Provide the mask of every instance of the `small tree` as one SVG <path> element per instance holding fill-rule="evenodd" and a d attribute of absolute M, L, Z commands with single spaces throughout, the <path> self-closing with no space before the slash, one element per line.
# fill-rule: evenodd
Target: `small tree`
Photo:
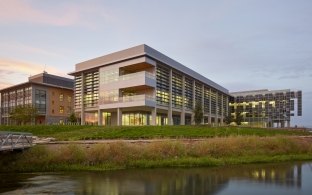
<path fill-rule="evenodd" d="M 236 112 L 236 116 L 235 121 L 237 125 L 241 125 L 242 120 L 243 122 L 243 117 L 241 113 L 240 112 Z"/>
<path fill-rule="evenodd" d="M 194 116 L 195 124 L 201 124 L 201 123 L 203 119 L 203 111 L 202 106 L 200 102 L 196 102 L 195 107 L 193 113 L 194 111 Z"/>
<path fill-rule="evenodd" d="M 234 122 L 234 119 L 232 115 L 231 114 L 230 112 L 225 118 L 225 123 L 228 125 L 230 125 L 231 122 Z"/>
<path fill-rule="evenodd" d="M 38 113 L 36 108 L 31 105 L 20 105 L 16 107 L 15 108 L 10 114 L 10 118 L 14 120 L 15 120 L 16 124 L 19 125 L 23 125 L 27 123 L 29 123 L 37 117 Z"/>
<path fill-rule="evenodd" d="M 68 122 L 75 123 L 77 122 L 77 116 L 76 118 L 74 111 L 73 114 L 72 112 L 68 118 Z"/>

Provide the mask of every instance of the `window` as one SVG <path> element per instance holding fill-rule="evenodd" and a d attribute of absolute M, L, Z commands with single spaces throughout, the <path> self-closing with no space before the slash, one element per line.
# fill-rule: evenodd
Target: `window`
<path fill-rule="evenodd" d="M 67 101 L 68 99 L 68 103 L 71 103 L 72 99 L 71 96 L 68 96 Z"/>
<path fill-rule="evenodd" d="M 54 100 L 52 100 L 52 105 L 54 105 Z"/>
<path fill-rule="evenodd" d="M 46 91 L 37 89 L 35 91 L 35 106 L 40 114 L 44 114 L 46 111 Z"/>
<path fill-rule="evenodd" d="M 62 103 L 64 96 L 63 94 L 60 94 L 59 99 Z"/>
<path fill-rule="evenodd" d="M 52 109 L 52 114 L 54 114 L 54 109 Z"/>
<path fill-rule="evenodd" d="M 64 106 L 60 106 L 59 109 L 59 113 L 62 113 L 60 114 L 64 113 Z"/>

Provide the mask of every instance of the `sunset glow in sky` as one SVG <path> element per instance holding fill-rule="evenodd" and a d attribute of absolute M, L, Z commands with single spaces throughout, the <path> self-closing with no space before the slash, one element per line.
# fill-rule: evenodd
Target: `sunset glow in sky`
<path fill-rule="evenodd" d="M 303 91 L 303 117 L 294 119 L 291 125 L 312 125 L 312 4 L 312 0 L 203 0 L 193 1 L 173 0 L 169 1 L 161 0 L 130 0 L 126 1 L 116 0 L 109 1 L 97 0 L 55 0 L 51 1 L 35 0 L 0 0 L 0 88 L 26 81 L 28 76 L 36 74 L 45 70 L 50 73 L 70 77 L 66 74 L 74 70 L 74 65 L 82 61 L 141 44 L 146 44 L 194 70 L 232 91 L 259 89 L 291 89 Z"/>

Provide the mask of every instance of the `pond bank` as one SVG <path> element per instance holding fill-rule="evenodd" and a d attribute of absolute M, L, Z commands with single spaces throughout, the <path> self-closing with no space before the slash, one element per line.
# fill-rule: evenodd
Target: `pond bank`
<path fill-rule="evenodd" d="M 1 154 L 0 165 L 0 172 L 28 172 L 49 171 L 94 170 L 105 170 L 135 168 L 174 167 L 218 166 L 237 164 L 279 162 L 283 161 L 304 160 L 312 160 L 312 143 L 310 139 L 304 139 L 300 137 L 281 136 L 269 137 L 245 136 L 237 136 L 233 137 L 227 137 L 204 139 L 199 141 L 171 140 L 160 140 L 156 142 L 129 142 L 117 141 L 106 143 L 99 143 L 85 144 L 79 143 L 39 145 L 20 153 L 11 153 Z"/>

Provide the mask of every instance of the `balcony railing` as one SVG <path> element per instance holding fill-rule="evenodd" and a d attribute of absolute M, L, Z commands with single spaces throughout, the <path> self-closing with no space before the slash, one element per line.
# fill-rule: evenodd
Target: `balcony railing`
<path fill-rule="evenodd" d="M 142 75 L 148 78 L 155 79 L 155 77 L 152 73 L 145 71 L 140 71 L 142 72 L 133 73 L 119 76 L 119 79 L 117 80 L 127 80 L 139 77 Z"/>
<path fill-rule="evenodd" d="M 124 103 L 128 102 L 143 101 L 147 100 L 151 101 L 155 101 L 155 98 L 153 96 L 149 95 L 148 95 L 142 94 L 144 95 L 140 95 L 128 96 L 118 97 L 103 99 L 104 100 L 100 102 L 106 104 L 119 103 Z"/>

